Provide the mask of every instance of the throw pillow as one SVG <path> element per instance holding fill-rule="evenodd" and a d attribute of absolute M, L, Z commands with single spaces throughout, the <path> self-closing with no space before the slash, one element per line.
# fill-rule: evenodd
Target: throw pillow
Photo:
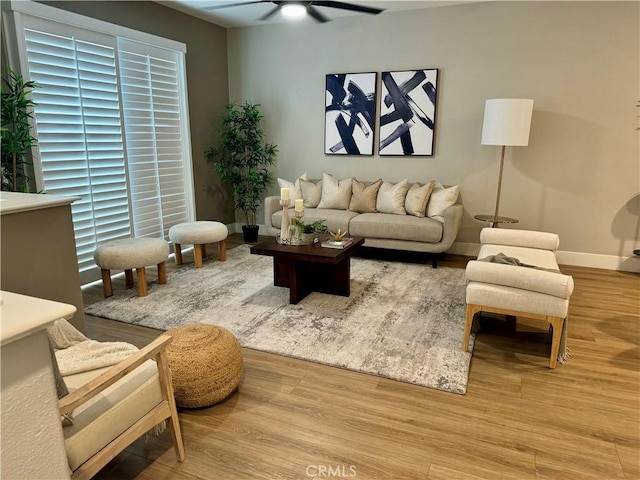
<path fill-rule="evenodd" d="M 434 188 L 436 182 L 433 180 L 424 185 L 418 182 L 414 183 L 408 191 L 405 200 L 405 209 L 407 214 L 419 217 L 425 217 L 427 204 Z"/>
<path fill-rule="evenodd" d="M 459 187 L 458 185 L 446 188 L 442 184 L 438 183 L 434 188 L 427 206 L 427 217 L 441 217 L 446 209 L 456 203 L 459 193 Z"/>
<path fill-rule="evenodd" d="M 376 205 L 378 212 L 385 213 L 405 215 L 405 199 L 408 188 L 408 180 L 405 179 L 395 185 L 387 182 L 383 182 L 379 190 Z"/>
<path fill-rule="evenodd" d="M 338 181 L 333 175 L 324 173 L 323 178 L 322 193 L 320 203 L 318 204 L 318 208 L 348 210 L 352 194 L 352 178 L 348 178 L 343 180 Z"/>
<path fill-rule="evenodd" d="M 376 207 L 376 202 L 379 189 L 382 183 L 382 179 L 380 179 L 368 186 L 366 186 L 355 178 L 352 183 L 352 197 L 349 206 L 349 210 L 360 213 L 373 213 L 377 212 Z"/>
<path fill-rule="evenodd" d="M 297 199 L 303 198 L 300 182 L 302 180 L 308 180 L 306 171 L 305 173 L 295 180 L 295 182 L 290 182 L 286 180 L 279 178 L 277 179 L 279 188 L 288 188 L 290 192 L 290 198 L 292 202 Z"/>
<path fill-rule="evenodd" d="M 322 180 L 317 183 L 302 179 L 300 183 L 302 193 L 303 203 L 305 208 L 316 208 L 320 201 L 322 193 L 323 184 Z"/>

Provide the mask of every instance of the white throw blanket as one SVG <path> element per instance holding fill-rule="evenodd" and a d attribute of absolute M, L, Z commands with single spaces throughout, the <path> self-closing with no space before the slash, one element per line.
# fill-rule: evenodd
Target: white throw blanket
<path fill-rule="evenodd" d="M 57 362 L 62 376 L 74 374 L 115 365 L 139 349 L 133 345 L 123 342 L 99 342 L 87 338 L 64 319 L 59 319 L 51 326 L 47 328 L 47 332 L 54 348 Z"/>

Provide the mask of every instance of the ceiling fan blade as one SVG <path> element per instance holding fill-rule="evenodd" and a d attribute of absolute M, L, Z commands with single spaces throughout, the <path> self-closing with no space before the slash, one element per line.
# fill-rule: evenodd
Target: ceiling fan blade
<path fill-rule="evenodd" d="M 271 0 L 254 0 L 252 1 L 243 2 L 237 3 L 229 3 L 221 5 L 205 7 L 204 8 L 208 10 L 215 10 L 227 8 L 232 7 L 255 4 L 264 3 L 272 3 Z"/>
<path fill-rule="evenodd" d="M 329 18 L 328 18 L 321 13 L 315 8 L 311 5 L 309 5 L 311 4 L 307 5 L 307 13 L 313 18 L 317 21 L 321 23 L 325 23 L 329 21 Z"/>
<path fill-rule="evenodd" d="M 384 11 L 384 9 L 370 7 L 337 1 L 329 1 L 319 0 L 311 2 L 315 6 L 330 7 L 340 9 L 355 11 L 363 13 L 378 14 Z"/>
<path fill-rule="evenodd" d="M 276 6 L 264 15 L 258 18 L 260 19 L 257 19 L 263 21 L 268 19 L 281 9 L 281 7 L 282 6 L 278 5 Z"/>

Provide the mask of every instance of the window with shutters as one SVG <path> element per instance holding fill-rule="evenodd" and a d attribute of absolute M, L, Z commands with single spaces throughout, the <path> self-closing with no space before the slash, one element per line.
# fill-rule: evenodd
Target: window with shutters
<path fill-rule="evenodd" d="M 176 43 L 153 37 L 160 45 L 153 44 L 147 34 L 140 42 L 125 29 L 64 12 L 64 21 L 52 19 L 51 7 L 36 5 L 15 13 L 16 36 L 23 75 L 41 86 L 34 91 L 34 127 L 38 141 L 35 164 L 38 188 L 50 194 L 75 195 L 82 198 L 72 204 L 72 210 L 81 279 L 86 282 L 99 278 L 98 270 L 93 260 L 93 253 L 98 245 L 109 240 L 134 236 L 166 238 L 171 225 L 194 219 L 193 196 L 184 63 L 184 49 L 167 48 L 166 43 Z M 81 28 L 80 18 L 100 28 Z"/>

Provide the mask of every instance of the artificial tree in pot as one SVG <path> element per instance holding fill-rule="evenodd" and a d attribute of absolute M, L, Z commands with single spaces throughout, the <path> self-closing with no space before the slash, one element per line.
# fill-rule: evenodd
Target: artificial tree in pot
<path fill-rule="evenodd" d="M 258 104 L 253 104 L 248 101 L 241 105 L 230 103 L 225 106 L 225 114 L 221 122 L 221 132 L 219 144 L 206 151 L 205 156 L 210 161 L 221 180 L 226 182 L 231 186 L 235 202 L 235 208 L 244 211 L 247 223 L 242 227 L 245 242 L 256 242 L 258 235 L 258 226 L 256 222 L 256 213 L 272 180 L 272 174 L 269 168 L 276 164 L 277 146 L 266 142 L 261 126 L 263 118 Z"/>
<path fill-rule="evenodd" d="M 1 101 L 1 187 L 3 191 L 25 192 L 29 191 L 30 174 L 29 170 L 31 167 L 30 150 L 38 142 L 32 135 L 31 125 L 32 111 L 35 104 L 30 97 L 32 91 L 39 86 L 35 81 L 25 81 L 21 75 L 7 68 L 8 73 L 6 78 L 2 78 Z"/>

